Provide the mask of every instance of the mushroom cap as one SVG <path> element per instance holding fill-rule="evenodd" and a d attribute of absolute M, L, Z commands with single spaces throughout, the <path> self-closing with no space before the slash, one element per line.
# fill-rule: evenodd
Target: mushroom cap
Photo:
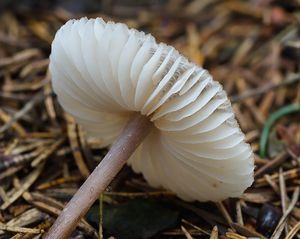
<path fill-rule="evenodd" d="M 162 43 L 157 43 L 151 35 L 128 28 L 124 23 L 104 22 L 101 18 L 93 19 L 83 18 L 79 20 L 71 20 L 59 29 L 52 44 L 49 69 L 52 75 L 53 88 L 57 95 L 60 103 L 90 135 L 101 139 L 104 147 L 110 145 L 120 133 L 131 117 L 137 112 L 148 117 L 154 124 L 154 128 L 131 157 L 128 162 L 135 172 L 141 173 L 152 187 L 163 187 L 174 192 L 181 198 L 188 201 L 218 201 L 230 197 L 239 197 L 253 182 L 254 158 L 250 146 L 243 141 L 245 137 L 234 117 L 230 102 L 220 84 L 212 79 L 211 75 L 204 69 L 189 61 L 172 47 Z"/>

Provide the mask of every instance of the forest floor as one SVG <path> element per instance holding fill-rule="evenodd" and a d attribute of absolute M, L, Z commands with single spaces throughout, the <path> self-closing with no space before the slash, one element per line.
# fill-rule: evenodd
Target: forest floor
<path fill-rule="evenodd" d="M 141 175 L 134 174 L 128 166 L 124 168 L 73 233 L 71 238 L 97 238 L 103 229 L 104 238 L 111 236 L 118 238 L 224 238 L 241 239 L 249 237 L 264 238 L 300 238 L 300 205 L 299 201 L 300 171 L 300 42 L 299 33 L 300 11 L 299 1 L 237 0 L 224 1 L 218 0 L 185 1 L 181 0 L 159 1 L 55 1 L 39 1 L 5 1 L 0 4 L 0 88 L 0 238 L 41 238 L 86 177 L 104 156 L 108 149 L 101 149 L 101 142 L 87 139 L 84 131 L 59 105 L 52 90 L 48 66 L 51 43 L 58 28 L 69 19 L 85 16 L 124 22 L 130 26 L 153 34 L 158 41 L 172 45 L 190 59 L 208 69 L 216 81 L 221 82 L 231 100 L 239 124 L 255 154 L 255 183 L 239 198 L 226 200 L 219 203 L 188 203 L 179 199 L 171 192 L 150 187 Z M 98 210 L 102 202 L 104 210 Z"/>

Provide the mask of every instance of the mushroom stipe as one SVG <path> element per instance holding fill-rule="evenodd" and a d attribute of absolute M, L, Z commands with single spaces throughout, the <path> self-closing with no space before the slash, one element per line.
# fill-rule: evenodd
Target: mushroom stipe
<path fill-rule="evenodd" d="M 53 88 L 63 109 L 71 114 L 78 123 L 82 125 L 89 135 L 100 138 L 105 146 L 112 145 L 110 151 L 70 201 L 47 234 L 46 238 L 67 238 L 81 218 L 126 162 L 131 165 L 134 171 L 142 174 L 151 186 L 165 188 L 175 192 L 177 196 L 186 201 L 219 201 L 229 197 L 239 197 L 253 182 L 254 159 L 251 147 L 243 141 L 245 137 L 238 125 L 226 94 L 219 83 L 213 80 L 206 70 L 190 62 L 172 47 L 156 41 L 151 35 L 128 28 L 125 24 L 106 22 L 99 18 L 93 19 L 81 18 L 83 19 L 68 21 L 57 33 L 53 42 L 49 67 L 52 77 Z"/>
<path fill-rule="evenodd" d="M 59 239 L 68 238 L 71 233 L 78 222 L 86 213 L 99 196 L 106 188 L 121 169 L 134 151 L 150 131 L 152 123 L 144 116 L 136 115 L 126 126 L 121 134 L 112 146 L 110 150 L 84 183 L 66 206 L 47 234 L 45 238 L 52 239 L 54 238 Z"/>

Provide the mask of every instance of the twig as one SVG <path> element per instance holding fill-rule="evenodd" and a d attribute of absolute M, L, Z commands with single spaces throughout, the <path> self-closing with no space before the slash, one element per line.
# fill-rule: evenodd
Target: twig
<path fill-rule="evenodd" d="M 31 164 L 32 167 L 36 167 L 38 165 L 43 161 L 47 159 L 65 140 L 65 138 L 61 138 L 55 142 L 51 145 L 41 154 L 32 161 Z"/>
<path fill-rule="evenodd" d="M 289 206 L 285 212 L 284 213 L 278 224 L 273 233 L 271 237 L 271 239 L 279 239 L 284 228 L 285 222 L 288 216 L 291 212 L 295 206 L 298 200 L 299 196 L 300 188 L 298 187 L 297 187 L 294 192 L 292 198 L 291 202 Z"/>
<path fill-rule="evenodd" d="M 67 132 L 69 140 L 69 141 L 75 161 L 77 165 L 82 176 L 84 176 L 86 179 L 90 174 L 90 172 L 85 162 L 79 147 L 77 126 L 75 120 L 70 116 L 71 115 L 65 114 L 65 118 L 67 123 Z"/>
<path fill-rule="evenodd" d="M 40 50 L 35 48 L 30 48 L 32 49 L 27 49 L 17 53 L 13 56 L 8 58 L 1 58 L 0 63 L 0 67 L 4 67 L 9 65 L 21 62 L 28 60 L 31 58 L 35 57 L 41 54 L 41 52 Z"/>
<path fill-rule="evenodd" d="M 257 178 L 263 174 L 266 173 L 282 164 L 288 157 L 289 156 L 288 153 L 284 152 L 283 152 L 279 154 L 274 159 L 270 161 L 266 164 L 259 168 L 255 173 L 255 178 Z"/>
<path fill-rule="evenodd" d="M 101 193 L 99 197 L 99 239 L 103 239 L 103 193 Z"/>
<path fill-rule="evenodd" d="M 181 225 L 181 229 L 183 232 L 186 238 L 187 239 L 193 239 L 193 237 L 191 235 L 184 226 Z"/>
<path fill-rule="evenodd" d="M 216 226 L 214 226 L 211 232 L 210 239 L 218 239 L 219 238 L 218 233 L 218 227 Z"/>
<path fill-rule="evenodd" d="M 242 213 L 241 204 L 240 200 L 237 200 L 236 203 L 236 219 L 239 224 L 243 226 L 244 226 L 244 222 Z"/>
<path fill-rule="evenodd" d="M 27 177 L 22 184 L 22 187 L 15 192 L 9 199 L 9 201 L 7 201 L 1 205 L 0 209 L 3 210 L 7 209 L 8 207 L 20 197 L 21 197 L 24 192 L 29 189 L 29 188 L 35 181 L 38 177 L 42 171 L 44 165 L 42 164 L 41 164 L 30 174 Z"/>
<path fill-rule="evenodd" d="M 233 221 L 230 215 L 224 205 L 223 202 L 217 202 L 216 204 L 219 209 L 221 212 L 223 216 L 228 224 L 229 225 L 230 225 L 234 222 Z"/>
<path fill-rule="evenodd" d="M 226 234 L 225 234 L 227 238 L 234 239 L 247 239 L 247 237 L 239 235 L 239 234 L 232 232 L 226 232 Z"/>
<path fill-rule="evenodd" d="M 280 195 L 280 190 L 278 186 L 271 178 L 269 174 L 265 174 L 264 177 L 265 179 L 274 191 L 275 192 L 279 195 Z"/>
<path fill-rule="evenodd" d="M 268 49 L 268 46 L 275 42 L 281 42 L 287 41 L 288 38 L 292 35 L 296 35 L 298 30 L 298 28 L 296 24 L 291 24 L 286 27 L 280 32 L 275 36 L 271 38 L 271 40 L 267 42 L 260 47 L 255 51 L 250 54 L 246 62 L 249 63 L 253 63 L 253 60 L 254 62 L 256 56 L 262 53 Z"/>
<path fill-rule="evenodd" d="M 270 91 L 279 89 L 279 88 L 287 86 L 295 83 L 300 81 L 300 74 L 292 74 L 288 76 L 287 79 L 279 83 L 273 83 L 267 84 L 261 87 L 253 89 L 248 90 L 242 94 L 240 95 L 235 95 L 231 97 L 230 98 L 232 103 L 237 103 L 246 99 L 250 97 L 257 97 L 265 93 Z"/>
<path fill-rule="evenodd" d="M 293 239 L 294 237 L 300 229 L 300 220 L 290 231 L 286 237 L 284 238 L 287 239 Z"/>
<path fill-rule="evenodd" d="M 45 97 L 46 96 L 42 93 L 44 92 L 38 92 L 32 99 L 25 104 L 23 108 L 14 114 L 10 121 L 9 121 L 0 128 L 0 134 L 4 132 L 9 129 L 12 125 L 14 123 L 24 116 L 25 114 L 31 110 L 34 106 L 42 101 Z"/>
<path fill-rule="evenodd" d="M 207 236 L 211 235 L 206 231 L 203 229 L 199 227 L 184 219 L 180 220 L 183 222 L 181 223 L 184 223 L 190 226 L 204 234 L 209 235 Z"/>
<path fill-rule="evenodd" d="M 285 181 L 283 175 L 283 171 L 281 167 L 280 166 L 279 173 L 279 181 L 280 191 L 280 195 L 282 210 L 283 215 L 286 211 L 287 204 L 289 201 L 288 196 L 287 198 L 286 187 Z M 286 223 L 285 226 L 286 234 L 288 233 L 288 229 Z"/>
<path fill-rule="evenodd" d="M 62 211 L 62 207 L 63 209 L 64 205 L 54 199 L 45 197 L 46 196 L 41 195 L 31 194 L 27 192 L 26 192 L 21 196 L 27 201 L 43 212 L 49 213 L 51 215 L 58 216 Z M 90 236 L 95 239 L 98 238 L 97 232 L 85 219 L 81 219 L 78 224 L 78 227 L 84 231 Z"/>
<path fill-rule="evenodd" d="M 40 229 L 34 229 L 22 227 L 10 226 L 8 226 L 4 224 L 0 223 L 0 230 L 2 230 L 12 232 L 24 233 L 39 234 L 44 232 L 44 230 Z"/>
<path fill-rule="evenodd" d="M 288 170 L 284 172 L 283 171 L 283 175 L 285 179 L 285 180 L 290 179 L 294 179 L 299 177 L 300 173 L 300 168 L 295 168 Z M 256 180 L 256 185 L 257 187 L 261 187 L 267 185 L 265 178 L 260 178 Z M 270 175 L 270 179 L 275 180 L 273 181 L 278 182 L 279 175 L 277 174 L 279 173 L 275 173 L 272 175 Z"/>
<path fill-rule="evenodd" d="M 16 122 L 15 122 L 11 124 L 11 127 L 17 132 L 20 137 L 21 135 L 21 137 L 26 135 L 26 131 L 21 125 Z M 8 123 L 12 120 L 10 115 L 9 115 L 1 109 L 0 110 L 0 118 L 3 122 Z"/>
<path fill-rule="evenodd" d="M 72 182 L 77 182 L 83 178 L 80 176 L 70 176 L 68 177 L 58 178 L 58 179 L 48 182 L 43 183 L 38 186 L 37 189 L 40 190 L 49 189 L 47 188 L 53 187 L 58 185 L 67 183 Z"/>
<path fill-rule="evenodd" d="M 239 233 L 248 237 L 255 237 L 263 239 L 268 239 L 259 233 L 255 231 L 249 229 L 236 223 L 232 223 L 231 226 Z"/>

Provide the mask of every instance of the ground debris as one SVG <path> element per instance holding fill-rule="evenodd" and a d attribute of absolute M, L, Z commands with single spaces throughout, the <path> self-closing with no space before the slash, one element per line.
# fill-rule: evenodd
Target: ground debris
<path fill-rule="evenodd" d="M 255 238 L 300 238 L 300 206 L 299 202 L 300 170 L 300 86 L 299 1 L 238 0 L 224 1 L 219 0 L 115 1 L 52 1 L 46 0 L 36 5 L 30 0 L 0 2 L 0 190 L 0 238 L 40 238 L 49 228 L 66 203 L 108 150 L 102 149 L 100 140 L 88 138 L 83 130 L 59 105 L 51 87 L 51 77 L 48 71 L 50 48 L 56 30 L 68 19 L 84 16 L 97 17 L 119 21 L 153 34 L 158 40 L 171 44 L 193 61 L 209 70 L 215 80 L 220 81 L 232 101 L 234 111 L 242 129 L 255 154 L 256 170 L 254 184 L 239 199 L 230 199 L 217 203 L 189 203 L 179 200 L 171 191 L 151 188 L 140 175 L 135 174 L 126 166 L 102 196 L 103 203 L 113 208 L 132 200 L 151 200 L 179 213 L 179 220 L 175 226 L 156 234 L 153 238 L 230 238 L 234 239 Z M 83 218 L 71 238 L 98 238 L 98 226 Z M 104 225 L 104 237 L 109 238 Z M 273 221 L 266 215 L 273 215 Z"/>

